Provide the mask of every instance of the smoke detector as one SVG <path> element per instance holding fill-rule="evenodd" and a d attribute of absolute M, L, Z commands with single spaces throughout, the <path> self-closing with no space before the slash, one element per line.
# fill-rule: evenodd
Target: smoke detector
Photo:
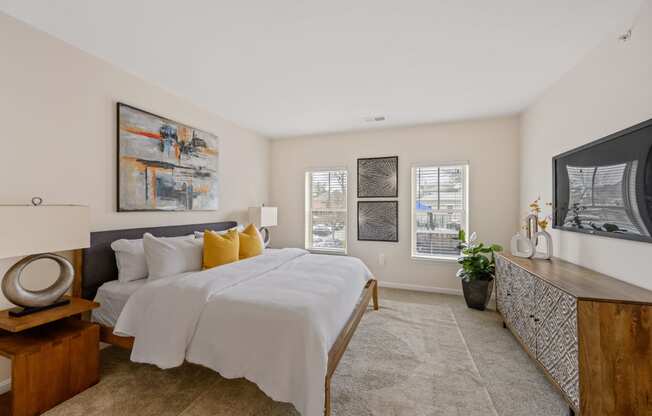
<path fill-rule="evenodd" d="M 386 121 L 387 117 L 385 116 L 373 116 L 365 118 L 365 122 L 371 122 L 371 123 L 375 122 L 379 122 Z"/>

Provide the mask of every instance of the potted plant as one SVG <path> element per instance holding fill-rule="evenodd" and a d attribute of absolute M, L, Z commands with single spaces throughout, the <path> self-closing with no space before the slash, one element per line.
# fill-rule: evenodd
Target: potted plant
<path fill-rule="evenodd" d="M 502 250 L 502 246 L 495 244 L 486 246 L 482 243 L 476 243 L 477 237 L 475 232 L 473 232 L 467 242 L 464 230 L 460 230 L 459 235 L 460 244 L 459 245 L 462 254 L 457 261 L 461 266 L 456 275 L 462 280 L 463 292 L 468 307 L 484 311 L 489 301 L 493 290 L 494 283 L 495 265 L 495 258 L 494 253 Z"/>

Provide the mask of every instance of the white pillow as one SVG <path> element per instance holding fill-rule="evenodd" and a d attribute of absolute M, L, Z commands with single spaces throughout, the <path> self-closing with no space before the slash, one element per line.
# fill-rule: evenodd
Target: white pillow
<path fill-rule="evenodd" d="M 203 241 L 190 236 L 179 238 L 158 238 L 146 232 L 143 237 L 143 243 L 146 261 L 149 273 L 148 279 L 153 280 L 172 275 L 193 271 L 199 271 L 202 267 Z"/>
<path fill-rule="evenodd" d="M 133 240 L 121 239 L 113 242 L 110 247 L 115 251 L 116 263 L 118 270 L 118 280 L 121 282 L 128 282 L 145 278 L 148 276 L 148 269 L 142 239 Z"/>

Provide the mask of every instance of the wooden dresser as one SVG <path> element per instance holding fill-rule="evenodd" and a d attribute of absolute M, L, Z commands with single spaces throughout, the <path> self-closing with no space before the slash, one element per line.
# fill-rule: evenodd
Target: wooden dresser
<path fill-rule="evenodd" d="M 559 259 L 545 260 L 524 259 L 507 254 L 499 254 L 496 261 L 496 294 L 497 306 L 506 326 L 510 329 L 528 353 L 539 365 L 555 386 L 559 389 L 573 411 L 584 416 L 652 416 L 652 292 Z"/>

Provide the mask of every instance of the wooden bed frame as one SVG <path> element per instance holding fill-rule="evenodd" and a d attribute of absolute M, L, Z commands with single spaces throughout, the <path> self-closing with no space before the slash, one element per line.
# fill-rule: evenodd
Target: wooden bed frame
<path fill-rule="evenodd" d="M 358 302 L 351 315 L 339 334 L 329 351 L 325 384 L 325 401 L 324 416 L 331 416 L 331 380 L 339 363 L 347 348 L 370 301 L 372 301 L 374 310 L 379 310 L 378 291 L 378 282 L 372 278 L 365 285 Z M 83 273 L 84 267 L 85 249 L 74 251 L 75 276 L 72 291 L 74 297 L 89 297 L 84 292 L 84 277 Z M 113 334 L 114 328 L 100 325 L 100 341 L 122 348 L 131 350 L 134 342 L 134 337 L 124 337 Z M 206 226 L 210 224 L 198 224 L 198 229 L 209 228 L 200 226 Z M 93 247 L 93 233 L 91 233 L 91 247 Z M 125 231 L 135 231 L 142 235 L 139 230 L 124 230 Z M 111 233 L 118 233 L 123 230 L 116 230 Z M 160 230 L 167 227 L 156 227 Z M 229 223 L 216 223 L 220 225 Z"/>

